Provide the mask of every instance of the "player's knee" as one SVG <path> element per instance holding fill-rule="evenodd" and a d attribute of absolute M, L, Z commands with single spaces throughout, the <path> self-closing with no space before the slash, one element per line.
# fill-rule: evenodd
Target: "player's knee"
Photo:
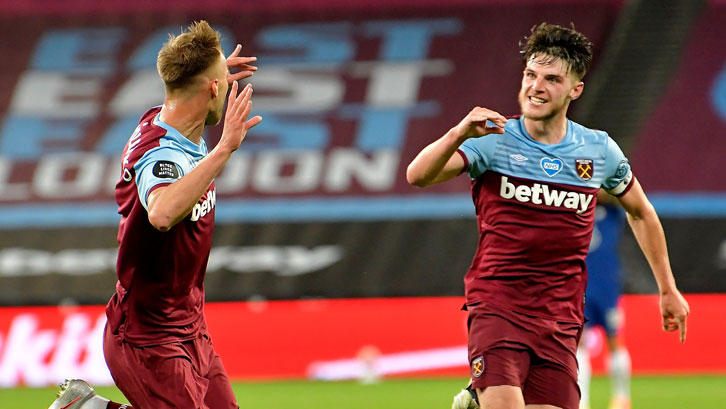
<path fill-rule="evenodd" d="M 480 405 L 481 409 L 524 409 L 524 401 L 521 389 L 519 387 L 508 385 L 501 385 L 499 386 L 491 386 L 484 389 L 477 389 Z"/>

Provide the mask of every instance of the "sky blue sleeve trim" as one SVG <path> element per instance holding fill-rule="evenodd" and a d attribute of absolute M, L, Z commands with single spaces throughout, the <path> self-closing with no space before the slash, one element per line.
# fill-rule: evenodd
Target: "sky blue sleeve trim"
<path fill-rule="evenodd" d="M 456 152 L 457 153 L 461 156 L 464 162 L 464 166 L 459 174 L 459 175 L 465 172 L 468 172 L 469 165 L 469 161 L 467 157 L 463 151 L 459 148 Z"/>
<path fill-rule="evenodd" d="M 488 149 L 492 149 L 490 145 L 492 142 L 496 143 L 490 135 L 477 138 L 470 138 L 463 142 L 458 149 L 465 158 L 466 165 L 466 170 L 471 179 L 476 179 L 487 170 L 489 169 L 489 159 L 486 155 Z"/>
<path fill-rule="evenodd" d="M 608 136 L 606 140 L 605 175 L 602 183 L 602 187 L 611 194 L 616 195 L 622 194 L 623 190 L 630 184 L 632 177 L 631 167 L 628 160 L 625 156 L 620 148 L 614 140 Z"/>
<path fill-rule="evenodd" d="M 153 173 L 154 164 L 160 161 L 166 161 L 174 163 L 179 173 L 180 179 L 185 173 L 184 164 L 188 162 L 186 155 L 181 151 L 169 146 L 165 146 L 152 149 L 146 152 L 136 163 L 134 167 L 136 172 L 136 182 L 139 198 L 144 208 L 148 210 L 148 196 L 152 189 L 161 184 L 170 184 L 178 180 L 173 178 L 164 178 L 156 177 Z"/>

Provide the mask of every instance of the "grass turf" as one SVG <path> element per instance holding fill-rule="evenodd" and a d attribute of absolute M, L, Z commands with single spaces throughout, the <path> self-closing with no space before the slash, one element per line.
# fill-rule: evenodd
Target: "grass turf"
<path fill-rule="evenodd" d="M 233 386 L 241 408 L 354 409 L 449 409 L 453 395 L 466 383 L 466 379 L 388 379 L 376 384 L 364 385 L 354 382 L 320 382 L 298 381 L 259 382 L 235 383 Z M 660 376 L 656 377 L 635 377 L 632 382 L 633 409 L 669 409 L 726 408 L 726 376 Z M 52 402 L 56 388 L 18 388 L 14 389 L 0 389 L 0 409 L 45 409 Z M 609 382 L 607 378 L 595 376 L 591 390 L 592 400 L 591 409 L 607 409 Z M 97 392 L 101 395 L 120 402 L 126 402 L 118 390 L 112 387 L 97 387 Z"/>

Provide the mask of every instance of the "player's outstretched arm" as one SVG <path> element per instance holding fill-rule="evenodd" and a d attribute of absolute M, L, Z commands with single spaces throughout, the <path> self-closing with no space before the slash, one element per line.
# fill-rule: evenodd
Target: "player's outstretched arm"
<path fill-rule="evenodd" d="M 690 311 L 689 306 L 677 287 L 671 269 L 666 244 L 665 236 L 659 219 L 652 205 L 647 198 L 638 181 L 634 177 L 632 187 L 626 194 L 618 199 L 627 212 L 629 223 L 640 246 L 651 268 L 657 282 L 660 294 L 660 306 L 663 329 L 667 331 L 680 331 L 680 339 L 681 343 L 685 342 L 686 336 L 686 320 Z"/>
<path fill-rule="evenodd" d="M 190 172 L 172 184 L 154 190 L 148 197 L 148 209 L 149 221 L 157 230 L 167 231 L 187 216 L 211 184 L 213 180 L 225 165 L 233 152 L 237 150 L 244 139 L 248 130 L 260 123 L 262 119 L 259 115 L 247 120 L 251 107 L 252 88 L 249 84 L 238 94 L 238 83 L 234 81 L 228 99 L 223 132 L 220 140 L 216 147 Z"/>
<path fill-rule="evenodd" d="M 497 112 L 477 106 L 458 124 L 441 137 L 424 148 L 408 166 L 406 175 L 408 183 L 415 186 L 424 187 L 449 180 L 462 172 L 464 165 L 463 159 L 458 155 L 454 155 L 459 146 L 468 138 L 477 137 L 493 133 L 503 134 L 506 118 Z M 495 126 L 487 126 L 487 121 L 492 122 Z"/>
<path fill-rule="evenodd" d="M 257 69 L 257 67 L 250 64 L 256 61 L 257 57 L 240 57 L 239 54 L 242 48 L 241 44 L 237 44 L 235 49 L 226 59 L 227 66 L 230 70 L 234 69 L 239 70 L 228 75 L 228 81 L 231 85 L 232 82 L 252 76 Z"/>

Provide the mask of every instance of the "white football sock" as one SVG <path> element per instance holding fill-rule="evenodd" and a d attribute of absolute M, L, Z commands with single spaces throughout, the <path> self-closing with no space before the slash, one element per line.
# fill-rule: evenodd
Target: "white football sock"
<path fill-rule="evenodd" d="M 583 347 L 579 347 L 576 354 L 578 365 L 578 383 L 581 393 L 581 406 L 589 406 L 590 397 L 589 393 L 591 377 L 591 368 L 590 357 L 587 349 Z"/>
<path fill-rule="evenodd" d="M 631 360 L 629 353 L 626 348 L 621 347 L 613 351 L 610 358 L 610 368 L 609 368 L 611 379 L 613 397 L 630 399 Z"/>

